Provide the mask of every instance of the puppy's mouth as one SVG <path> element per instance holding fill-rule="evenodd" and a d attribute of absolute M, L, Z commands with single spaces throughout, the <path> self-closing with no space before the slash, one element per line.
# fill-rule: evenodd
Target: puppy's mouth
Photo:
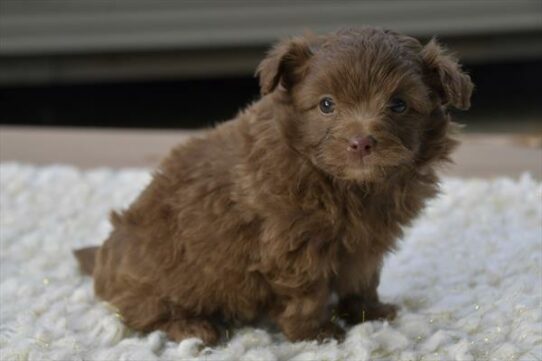
<path fill-rule="evenodd" d="M 374 161 L 377 155 L 373 154 L 365 155 L 354 154 L 348 151 L 346 155 L 348 164 L 354 167 L 361 167 L 361 168 L 370 166 Z"/>
<path fill-rule="evenodd" d="M 365 142 L 359 142 L 356 146 L 352 147 L 351 138 L 341 137 L 327 137 L 315 147 L 314 157 L 311 157 L 314 165 L 328 173 L 340 179 L 362 181 L 376 181 L 380 179 L 385 178 L 388 173 L 397 167 L 410 164 L 414 158 L 414 153 L 406 147 L 396 138 L 392 136 L 380 135 L 375 135 L 376 144 L 372 144 L 368 148 L 359 148 Z"/>

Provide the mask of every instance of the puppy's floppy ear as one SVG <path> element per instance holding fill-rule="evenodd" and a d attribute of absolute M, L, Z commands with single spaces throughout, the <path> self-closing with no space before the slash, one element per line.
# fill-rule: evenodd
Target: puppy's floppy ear
<path fill-rule="evenodd" d="M 463 72 L 456 59 L 446 53 L 444 49 L 440 46 L 434 38 L 421 50 L 421 56 L 428 73 L 428 82 L 440 97 L 443 105 L 446 106 L 450 105 L 458 109 L 467 110 L 470 106 L 470 98 L 474 87 L 469 75 Z"/>
<path fill-rule="evenodd" d="M 294 37 L 294 38 L 283 40 L 276 45 L 269 51 L 267 56 L 259 65 L 256 71 L 256 75 L 259 79 L 261 95 L 265 95 L 273 91 L 279 84 L 287 90 L 291 89 L 294 84 L 302 79 L 307 68 L 307 62 L 313 54 L 305 37 Z"/>

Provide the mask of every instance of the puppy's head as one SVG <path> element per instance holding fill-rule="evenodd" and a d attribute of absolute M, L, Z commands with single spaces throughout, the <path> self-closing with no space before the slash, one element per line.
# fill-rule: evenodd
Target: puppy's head
<path fill-rule="evenodd" d="M 447 106 L 466 110 L 470 105 L 470 97 L 473 86 L 468 75 L 462 72 L 457 62 L 443 51 L 434 39 L 424 47 L 414 38 L 375 28 L 345 29 L 327 36 L 308 35 L 285 40 L 274 47 L 258 67 L 257 73 L 259 77 L 262 95 L 269 95 L 288 113 L 281 128 L 292 146 L 312 161 L 315 166 L 337 178 L 359 181 L 376 181 L 405 168 L 424 167 L 447 158 L 454 143 L 448 136 L 450 122 L 446 112 Z"/>

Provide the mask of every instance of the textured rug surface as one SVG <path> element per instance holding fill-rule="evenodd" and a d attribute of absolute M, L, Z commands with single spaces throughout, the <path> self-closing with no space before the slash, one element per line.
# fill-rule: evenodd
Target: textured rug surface
<path fill-rule="evenodd" d="M 108 210 L 128 205 L 150 178 L 146 170 L 115 170 L 99 169 L 83 172 L 69 167 L 34 167 L 3 163 L 0 167 L 1 196 L 0 201 L 0 360 L 270 360 L 542 360 L 542 184 L 525 175 L 518 180 L 500 179 L 490 181 L 447 179 L 442 183 L 443 194 L 432 202 L 424 214 L 406 234 L 398 252 L 387 259 L 380 289 L 383 300 L 400 304 L 401 310 L 396 321 L 365 323 L 349 329 L 345 343 L 328 342 L 320 345 L 312 342 L 288 343 L 281 335 L 270 333 L 265 329 L 246 328 L 236 330 L 229 341 L 214 348 L 202 348 L 199 340 L 191 339 L 178 343 L 168 341 L 160 331 L 143 336 L 126 328 L 112 308 L 94 297 L 91 278 L 81 276 L 71 253 L 72 248 L 101 243 L 109 232 Z"/>

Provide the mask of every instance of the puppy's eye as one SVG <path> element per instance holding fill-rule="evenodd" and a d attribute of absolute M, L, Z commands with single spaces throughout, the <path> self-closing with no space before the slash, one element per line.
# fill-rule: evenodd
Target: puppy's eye
<path fill-rule="evenodd" d="M 320 111 L 325 114 L 330 114 L 334 112 L 335 108 L 335 104 L 331 97 L 323 97 L 319 104 Z"/>
<path fill-rule="evenodd" d="M 389 107 L 392 112 L 398 113 L 402 113 L 406 111 L 407 109 L 407 105 L 405 101 L 400 98 L 394 97 L 396 98 L 392 98 L 390 102 Z"/>

